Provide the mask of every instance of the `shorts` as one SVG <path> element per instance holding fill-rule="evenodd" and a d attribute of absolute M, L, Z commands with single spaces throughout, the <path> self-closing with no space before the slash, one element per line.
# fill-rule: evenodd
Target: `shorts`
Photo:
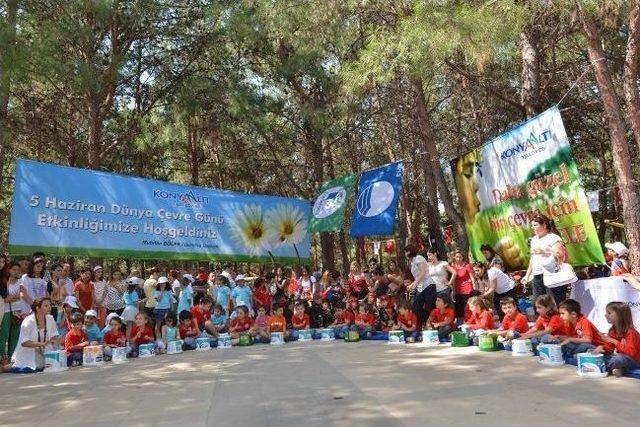
<path fill-rule="evenodd" d="M 155 320 L 159 322 L 163 322 L 165 318 L 167 313 L 168 313 L 168 309 L 154 309 L 153 314 L 154 321 Z"/>
<path fill-rule="evenodd" d="M 122 317 L 123 321 L 126 322 L 131 322 L 135 321 L 135 318 L 138 313 L 139 312 L 137 307 L 133 306 L 128 306 L 123 310 Z"/>

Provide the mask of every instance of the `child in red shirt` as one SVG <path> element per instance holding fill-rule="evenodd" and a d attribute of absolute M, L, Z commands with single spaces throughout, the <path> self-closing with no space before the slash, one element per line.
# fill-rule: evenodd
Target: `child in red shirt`
<path fill-rule="evenodd" d="M 456 330 L 455 316 L 455 312 L 452 306 L 451 301 L 448 295 L 438 295 L 435 304 L 436 307 L 432 310 L 427 320 L 426 327 L 428 329 L 435 329 L 438 331 L 438 335 L 441 340 L 447 339 L 452 331 Z"/>
<path fill-rule="evenodd" d="M 492 312 L 488 308 L 484 299 L 478 295 L 469 299 L 467 303 L 472 313 L 471 317 L 465 325 L 466 329 L 472 331 L 476 331 L 480 329 L 488 331 L 489 330 L 495 329 L 495 324 Z"/>
<path fill-rule="evenodd" d="M 354 323 L 355 316 L 350 312 L 345 309 L 345 304 L 340 301 L 335 304 L 335 315 L 334 322 L 328 326 L 334 329 L 334 331 L 336 338 L 343 339 L 348 330 L 350 326 Z"/>
<path fill-rule="evenodd" d="M 214 337 L 217 337 L 217 333 L 216 329 L 214 325 L 211 321 L 211 308 L 213 304 L 213 300 L 208 294 L 200 299 L 199 304 L 194 306 L 190 309 L 192 316 L 193 320 L 199 329 L 201 331 L 205 331 Z"/>
<path fill-rule="evenodd" d="M 399 306 L 399 313 L 397 317 L 397 322 L 396 329 L 403 330 L 406 342 L 411 343 L 415 342 L 417 337 L 417 318 L 415 314 L 410 310 L 410 306 L 407 301 L 403 301 Z"/>
<path fill-rule="evenodd" d="M 572 299 L 568 299 L 559 304 L 559 315 L 564 322 L 564 335 L 560 335 L 556 337 L 561 343 L 563 355 L 564 358 L 572 357 L 579 353 L 587 352 L 604 343 L 600 338 L 599 333 L 595 327 L 586 317 L 581 314 L 581 308 L 579 303 Z"/>
<path fill-rule="evenodd" d="M 183 350 L 194 350 L 196 347 L 196 339 L 200 334 L 200 332 L 197 323 L 193 320 L 193 316 L 190 311 L 182 310 L 179 315 L 179 320 L 178 333 L 183 341 L 183 345 L 182 346 Z"/>
<path fill-rule="evenodd" d="M 377 301 L 378 309 L 378 315 L 376 321 L 376 330 L 386 332 L 390 331 L 395 325 L 397 321 L 397 314 L 395 310 L 393 301 L 389 295 L 384 295 L 379 297 Z"/>
<path fill-rule="evenodd" d="M 91 344 L 88 340 L 86 333 L 83 329 L 84 319 L 83 315 L 80 313 L 73 313 L 70 317 L 71 328 L 67 334 L 66 334 L 64 343 L 67 356 L 67 366 L 75 366 L 82 365 L 83 357 L 83 349 Z"/>
<path fill-rule="evenodd" d="M 232 340 L 232 344 L 237 345 L 239 342 L 240 335 L 245 334 L 249 334 L 253 339 L 258 335 L 258 330 L 253 320 L 249 315 L 248 307 L 242 305 L 237 307 L 236 308 L 236 317 L 230 321 L 230 325 L 229 329 Z"/>
<path fill-rule="evenodd" d="M 600 338 L 605 342 L 592 351 L 594 353 L 605 353 L 605 361 L 608 369 L 614 376 L 618 377 L 628 370 L 640 369 L 640 335 L 633 325 L 632 314 L 628 304 L 621 302 L 610 302 L 606 307 L 605 317 L 612 326 L 607 334 L 601 334 Z"/>
<path fill-rule="evenodd" d="M 519 312 L 514 298 L 510 297 L 505 297 L 500 300 L 501 309 L 505 313 L 500 328 L 493 332 L 508 339 L 518 338 L 522 334 L 526 333 L 529 329 L 527 317 Z"/>
<path fill-rule="evenodd" d="M 357 326 L 361 337 L 366 337 L 370 335 L 374 330 L 375 318 L 373 314 L 371 313 L 369 305 L 365 302 L 361 302 L 359 306 L 358 314 L 355 315 L 354 320 L 355 325 Z"/>
<path fill-rule="evenodd" d="M 144 344 L 148 344 L 154 342 L 154 330 L 149 324 L 148 316 L 144 313 L 137 313 L 135 320 L 135 324 L 131 330 L 131 334 L 129 339 L 132 350 L 131 353 L 133 357 L 137 357 L 138 353 L 139 345 Z"/>
<path fill-rule="evenodd" d="M 564 328 L 564 323 L 558 314 L 555 301 L 551 295 L 541 295 L 536 298 L 534 305 L 539 316 L 533 326 L 524 334 L 519 337 L 522 339 L 531 339 L 534 348 L 541 342 L 548 342 L 553 341 L 553 336 L 565 335 Z"/>
<path fill-rule="evenodd" d="M 284 311 L 282 305 L 278 305 L 273 307 L 273 314 L 268 318 L 267 323 L 267 332 L 270 340 L 270 334 L 274 332 L 280 332 L 284 334 L 285 340 L 289 335 L 287 329 L 287 321 L 283 314 Z"/>
<path fill-rule="evenodd" d="M 126 347 L 126 334 L 122 330 L 122 321 L 120 317 L 116 316 L 111 319 L 109 323 L 110 327 L 110 330 L 106 332 L 103 338 L 104 346 L 104 355 L 106 360 L 110 360 L 112 356 L 112 349 L 120 347 Z"/>

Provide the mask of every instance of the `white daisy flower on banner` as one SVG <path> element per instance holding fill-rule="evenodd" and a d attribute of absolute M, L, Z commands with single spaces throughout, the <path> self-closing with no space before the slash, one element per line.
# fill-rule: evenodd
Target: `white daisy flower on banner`
<path fill-rule="evenodd" d="M 235 212 L 230 224 L 233 235 L 238 244 L 245 247 L 248 251 L 250 255 L 256 256 L 270 249 L 269 238 L 266 227 L 265 221 L 265 217 L 260 206 L 253 204 L 240 207 L 235 207 Z"/>
<path fill-rule="evenodd" d="M 289 204 L 279 204 L 274 208 L 268 210 L 265 215 L 268 228 L 269 239 L 275 248 L 282 245 L 295 245 L 303 241 L 307 233 L 307 228 L 308 222 L 301 210 L 294 206 Z"/>

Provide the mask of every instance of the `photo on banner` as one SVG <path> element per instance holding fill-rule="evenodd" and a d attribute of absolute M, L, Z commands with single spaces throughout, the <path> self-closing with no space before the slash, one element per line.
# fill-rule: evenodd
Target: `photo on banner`
<path fill-rule="evenodd" d="M 483 244 L 490 244 L 502 258 L 509 270 L 527 269 L 529 254 L 528 240 L 533 234 L 529 220 L 535 215 L 544 214 L 554 221 L 569 253 L 570 262 L 574 265 L 603 264 L 604 258 L 577 166 L 572 154 L 559 110 L 554 107 L 492 140 L 483 146 L 454 159 L 451 163 L 456 187 L 466 226 L 472 257 L 480 261 L 484 260 L 480 248 Z"/>
<path fill-rule="evenodd" d="M 16 165 L 16 175 L 9 236 L 9 250 L 14 255 L 29 255 L 36 251 L 42 251 L 49 255 L 67 255 L 101 257 L 128 257 L 140 259 L 229 260 L 235 261 L 308 263 L 310 258 L 310 242 L 308 230 L 310 203 L 304 200 L 271 196 L 253 195 L 166 182 L 19 159 Z"/>
<path fill-rule="evenodd" d="M 350 234 L 352 237 L 375 236 L 392 235 L 394 232 L 397 206 L 402 189 L 403 172 L 404 168 L 402 160 L 400 161 L 362 172 L 359 183 L 355 207 L 353 211 Z"/>
<path fill-rule="evenodd" d="M 309 227 L 309 232 L 336 232 L 341 230 L 346 209 L 348 203 L 352 198 L 356 177 L 355 173 L 340 177 L 324 183 L 320 190 L 320 194 L 313 204 L 311 217 Z"/>

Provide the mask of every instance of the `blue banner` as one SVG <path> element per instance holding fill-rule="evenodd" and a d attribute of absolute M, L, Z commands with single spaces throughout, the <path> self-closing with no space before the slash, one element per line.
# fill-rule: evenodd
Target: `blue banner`
<path fill-rule="evenodd" d="M 304 200 L 267 196 L 251 195 L 177 184 L 24 160 L 17 161 L 9 240 L 10 253 L 17 255 L 29 255 L 35 251 L 42 251 L 49 255 L 69 255 L 103 257 L 128 257 L 142 259 L 202 259 L 248 261 L 308 262 L 310 254 L 310 241 L 307 229 L 310 215 L 310 203 Z"/>
<path fill-rule="evenodd" d="M 354 237 L 390 235 L 394 232 L 395 221 L 397 205 L 402 188 L 403 162 L 396 162 L 378 168 L 365 171 L 361 174 L 355 208 L 353 212 L 350 235 Z"/>

